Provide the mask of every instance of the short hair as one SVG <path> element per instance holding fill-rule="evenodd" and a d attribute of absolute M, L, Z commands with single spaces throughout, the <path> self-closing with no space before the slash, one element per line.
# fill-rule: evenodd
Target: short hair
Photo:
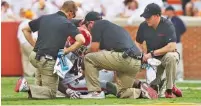
<path fill-rule="evenodd" d="M 71 1 L 65 1 L 61 8 L 61 10 L 62 10 L 67 13 L 68 12 L 75 12 L 75 14 L 77 10 L 78 10 L 76 5 L 75 2 L 70 0 Z"/>
<path fill-rule="evenodd" d="M 30 10 L 26 10 L 24 15 L 25 15 L 26 18 L 31 19 L 32 19 L 34 15 L 32 11 Z"/>
<path fill-rule="evenodd" d="M 137 9 L 138 7 L 138 2 L 135 0 L 124 0 L 124 4 L 125 6 L 129 4 L 127 3 L 134 2 L 135 2 Z"/>
<path fill-rule="evenodd" d="M 5 1 L 2 1 L 1 4 L 1 6 L 4 6 L 9 4 Z"/>

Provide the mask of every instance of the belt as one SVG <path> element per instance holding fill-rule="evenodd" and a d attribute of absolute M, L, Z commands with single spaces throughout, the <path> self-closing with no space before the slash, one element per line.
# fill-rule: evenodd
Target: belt
<path fill-rule="evenodd" d="M 119 52 L 123 52 L 127 49 L 112 49 L 112 51 Z"/>
<path fill-rule="evenodd" d="M 39 50 L 35 49 L 32 51 L 36 52 L 37 55 L 41 56 L 45 56 L 45 58 L 48 54 L 48 56 L 53 58 L 55 61 L 57 59 L 57 55 L 58 54 L 54 55 L 55 54 L 49 51 L 43 50 Z"/>
<path fill-rule="evenodd" d="M 36 51 L 36 55 L 35 59 L 39 61 L 41 58 L 42 57 L 46 58 L 44 59 L 52 60 L 56 60 L 57 58 L 57 56 L 52 56 L 48 54 L 40 53 L 39 55 Z M 35 51 L 34 50 L 34 52 L 35 52 Z"/>
<path fill-rule="evenodd" d="M 125 52 L 122 50 L 114 50 L 112 51 L 119 52 Z"/>
<path fill-rule="evenodd" d="M 142 60 L 143 56 L 143 54 L 139 55 L 141 56 L 137 56 L 133 55 L 131 56 L 127 54 L 124 54 L 126 53 L 122 50 L 113 50 L 111 51 L 118 52 L 123 52 L 122 56 L 123 58 L 130 57 L 138 60 Z"/>
<path fill-rule="evenodd" d="M 142 60 L 143 56 L 143 55 L 139 56 L 128 56 L 130 57 L 138 60 Z"/>

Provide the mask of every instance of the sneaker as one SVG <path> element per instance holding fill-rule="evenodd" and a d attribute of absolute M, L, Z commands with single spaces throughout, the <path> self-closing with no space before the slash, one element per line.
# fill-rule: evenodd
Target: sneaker
<path fill-rule="evenodd" d="M 165 92 L 165 98 L 176 98 L 175 94 L 173 93 L 169 93 Z"/>
<path fill-rule="evenodd" d="M 24 77 L 20 77 L 17 82 L 15 89 L 16 92 L 25 92 L 29 91 L 28 83 L 27 82 L 25 78 Z"/>
<path fill-rule="evenodd" d="M 182 97 L 182 91 L 180 89 L 176 88 L 175 84 L 172 89 L 173 94 L 174 94 L 178 97 Z"/>
<path fill-rule="evenodd" d="M 81 94 L 80 92 L 73 90 L 68 88 L 66 91 L 66 94 L 72 99 L 79 99 Z"/>
<path fill-rule="evenodd" d="M 102 90 L 100 93 L 96 92 L 91 92 L 86 95 L 81 95 L 80 98 L 85 99 L 104 99 L 105 98 L 105 94 Z"/>
<path fill-rule="evenodd" d="M 106 85 L 107 94 L 112 94 L 116 96 L 117 94 L 117 89 L 116 85 L 110 82 L 107 82 Z"/>
<path fill-rule="evenodd" d="M 158 97 L 158 95 L 156 91 L 146 83 L 144 82 L 142 82 L 141 85 L 142 94 L 144 98 L 153 99 L 157 99 Z"/>

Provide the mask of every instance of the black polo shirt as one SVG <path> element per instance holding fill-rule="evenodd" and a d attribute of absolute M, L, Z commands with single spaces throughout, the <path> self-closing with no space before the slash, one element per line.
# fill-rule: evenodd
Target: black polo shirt
<path fill-rule="evenodd" d="M 106 20 L 97 20 L 99 21 L 95 21 L 95 23 L 92 29 L 91 30 L 92 38 L 92 42 L 100 42 L 100 49 L 111 50 L 119 50 L 129 48 L 133 46 L 134 44 L 128 32 L 123 28 Z"/>
<path fill-rule="evenodd" d="M 161 19 L 157 28 L 155 30 L 153 27 L 149 27 L 147 23 L 145 21 L 141 23 L 137 32 L 136 41 L 141 44 L 144 42 L 142 41 L 146 41 L 146 44 L 148 52 L 150 52 L 150 51 L 159 49 L 165 46 L 169 43 L 172 42 L 176 42 L 176 34 L 174 24 L 173 26 L 172 22 L 165 18 L 161 17 Z"/>
<path fill-rule="evenodd" d="M 39 18 L 28 23 L 31 29 L 33 32 L 38 31 L 38 38 L 36 42 L 36 44 L 34 48 L 34 51 L 37 52 L 42 55 L 47 54 L 56 57 L 59 49 L 63 49 L 68 36 L 72 36 L 74 38 L 78 33 L 79 35 L 79 31 L 75 25 L 71 23 L 71 21 L 67 19 L 67 18 L 63 12 L 60 11 L 54 14 L 46 15 L 42 16 Z"/>

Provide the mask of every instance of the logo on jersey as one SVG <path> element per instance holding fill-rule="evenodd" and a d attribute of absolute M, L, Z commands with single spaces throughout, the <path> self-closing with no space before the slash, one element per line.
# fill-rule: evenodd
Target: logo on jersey
<path fill-rule="evenodd" d="M 165 34 L 161 33 L 159 33 L 158 36 L 162 36 L 160 37 L 165 36 L 167 36 Z"/>

